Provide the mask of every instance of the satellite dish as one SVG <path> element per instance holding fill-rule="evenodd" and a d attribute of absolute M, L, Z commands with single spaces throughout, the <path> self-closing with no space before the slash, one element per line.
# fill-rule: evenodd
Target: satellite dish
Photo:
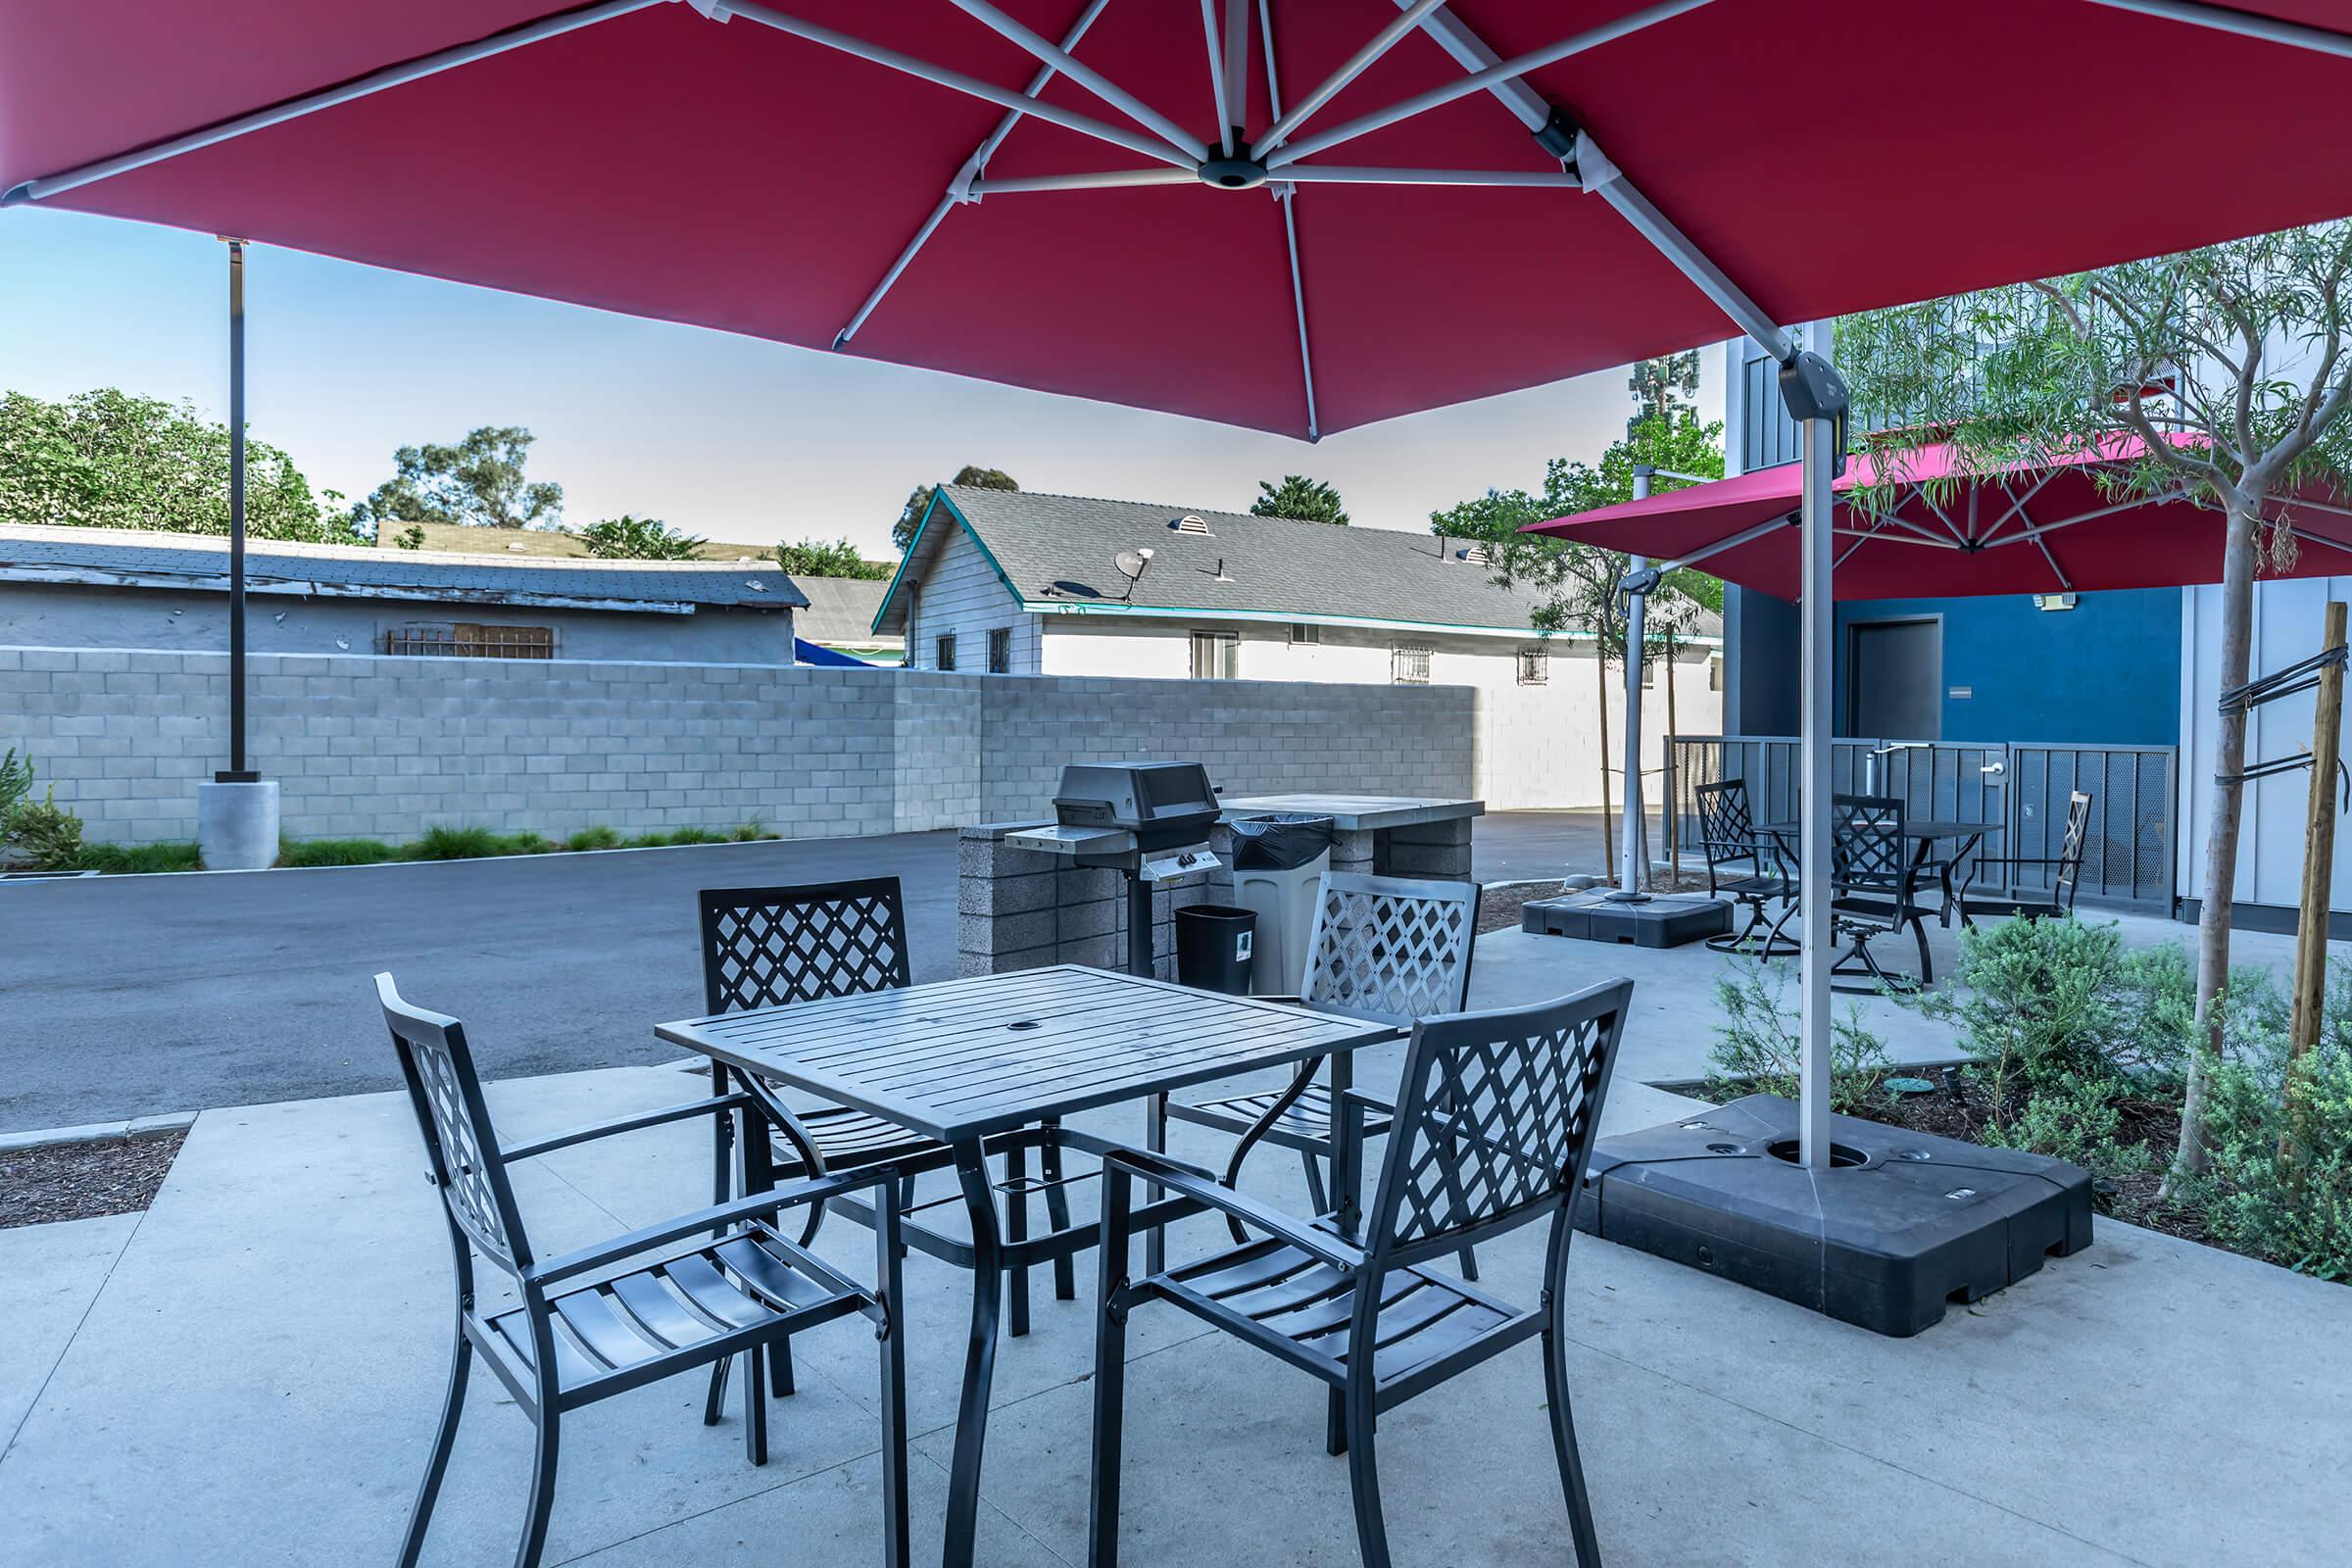
<path fill-rule="evenodd" d="M 1114 565 L 1128 579 L 1129 587 L 1123 599 L 1131 596 L 1134 583 L 1142 576 L 1152 562 L 1153 552 L 1148 548 L 1135 551 L 1121 551 L 1114 556 Z"/>

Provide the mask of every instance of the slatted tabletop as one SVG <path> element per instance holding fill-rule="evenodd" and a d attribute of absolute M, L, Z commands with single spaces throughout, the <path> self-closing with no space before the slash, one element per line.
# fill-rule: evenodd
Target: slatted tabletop
<path fill-rule="evenodd" d="M 1060 965 L 684 1020 L 656 1027 L 659 1038 L 741 1069 L 854 1106 L 944 1142 L 967 1139 L 1210 1080 L 1396 1038 L 1395 1028 L 1076 965 Z"/>

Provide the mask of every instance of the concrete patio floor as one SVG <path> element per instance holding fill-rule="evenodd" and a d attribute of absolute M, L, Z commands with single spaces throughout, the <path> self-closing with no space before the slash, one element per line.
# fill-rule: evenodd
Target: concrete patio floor
<path fill-rule="evenodd" d="M 2290 1564 L 2339 1561 L 2352 1511 L 2341 1482 L 2352 1448 L 2352 1297 L 2337 1287 L 2132 1227 L 2100 1222 L 2093 1247 L 1907 1341 L 1885 1340 L 1646 1255 L 1581 1238 L 1569 1268 L 1573 1385 L 1602 1546 L 1610 1563 Z M 148 1213 L 0 1232 L 0 1563 L 239 1565 L 389 1562 L 426 1447 L 448 1361 L 449 1274 L 444 1236 L 406 1102 L 381 1094 L 205 1111 Z M 699 1425 L 700 1380 L 678 1380 L 598 1406 L 569 1422 L 548 1562 L 761 1564 L 864 1561 L 879 1549 L 873 1343 L 856 1321 L 797 1341 L 800 1393 L 771 1406 L 771 1464 L 745 1465 L 736 1411 L 714 1432 Z M 1134 1564 L 1347 1564 L 1355 1560 L 1346 1466 L 1322 1454 L 1322 1395 L 1312 1382 L 1162 1307 L 1132 1322 L 1125 1552 Z M 1526 1346 L 1410 1403 L 1384 1420 L 1380 1456 L 1398 1563 L 1497 1565 L 1569 1560 L 1536 1349 Z M 1092 1344 L 1090 1256 L 1076 1303 L 1055 1303 L 1041 1272 L 1033 1335 L 1004 1344 L 989 1440 L 980 1560 L 1004 1565 L 1083 1561 Z M 1478 1003 L 1555 992 L 1621 970 L 1643 982 L 1603 1131 L 1644 1126 L 1694 1106 L 1644 1082 L 1696 1076 L 1703 1064 L 1715 958 L 1497 934 L 1481 943 Z M 707 1201 L 708 1144 L 700 1130 L 667 1127 L 519 1166 L 518 1193 L 542 1250 L 575 1245 Z M 476 1380 L 427 1561 L 506 1562 L 526 1486 L 526 1424 L 485 1376 Z M 968 1298 L 967 1277 L 919 1256 L 909 1264 L 917 1561 L 936 1553 Z M 700 1081 L 667 1067 L 625 1067 L 501 1082 L 490 1099 L 509 1141 L 694 1095 Z M 1540 1226 L 1481 1252 L 1490 1282 L 1507 1298 L 1535 1300 L 1544 1247 Z M 1304 1202 L 1296 1167 L 1261 1155 L 1250 1184 L 1280 1203 Z M 819 1250 L 864 1276 L 871 1238 L 836 1220 Z M 1213 1248 L 1222 1231 L 1199 1218 L 1177 1230 L 1173 1252 Z M 1099 1132 L 1139 1134 L 1130 1106 L 1086 1118 Z M 1176 1152 L 1210 1157 L 1216 1137 L 1179 1126 Z M 1366 1057 L 1364 1082 L 1393 1081 L 1398 1049 Z"/>

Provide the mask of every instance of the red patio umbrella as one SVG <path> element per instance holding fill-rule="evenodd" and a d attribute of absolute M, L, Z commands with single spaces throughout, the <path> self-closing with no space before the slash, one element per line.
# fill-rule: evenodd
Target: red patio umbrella
<path fill-rule="evenodd" d="M 0 0 L 0 202 L 63 206 L 272 242 L 387 267 L 1305 436 L 1715 341 L 1726 318 L 1773 354 L 1804 447 L 1806 887 L 1827 883 L 1830 447 L 1844 389 L 1781 324 L 2110 263 L 2352 213 L 2352 160 L 2334 156 L 2352 74 L 2343 0 L 609 0 L 556 13 L 545 0 L 423 0 L 346 6 L 304 0 L 120 0 L 100 12 L 46 0 Z M 2261 105 L 2261 135 L 2309 157 L 2250 155 L 2240 134 L 2165 135 L 2160 156 L 2115 154 L 2115 144 L 2151 138 L 2150 96 L 2185 81 L 2207 102 Z M 1804 1160 L 1828 1168 L 1829 952 L 1807 931 Z M 950 1532 L 968 1556 L 979 1452 L 958 1446 Z M 1986 222 L 1957 207 L 1976 175 L 1982 206 L 2032 220 Z"/>
<path fill-rule="evenodd" d="M 2221 580 L 2223 514 L 2177 492 L 2120 500 L 2099 482 L 2143 454 L 2138 440 L 2117 437 L 2055 464 L 2015 466 L 1993 475 L 1961 476 L 1950 449 L 1938 444 L 1897 453 L 1860 454 L 1834 483 L 1834 597 L 1838 600 L 2091 591 L 2193 585 Z M 1782 466 L 1531 525 L 1527 531 L 1650 557 L 1661 569 L 1687 565 L 1780 598 L 1795 599 L 1799 590 L 1799 474 Z M 2352 497 L 2318 486 L 2273 506 L 2265 515 L 2290 529 L 2303 549 L 2282 575 L 2327 575 L 2352 569 Z"/>

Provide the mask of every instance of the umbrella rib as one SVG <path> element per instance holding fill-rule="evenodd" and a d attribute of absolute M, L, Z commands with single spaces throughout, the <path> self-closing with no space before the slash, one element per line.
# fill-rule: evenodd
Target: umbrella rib
<path fill-rule="evenodd" d="M 0 195 L 0 206 L 13 206 L 47 199 L 113 176 L 131 172 L 522 47 L 665 3 L 671 0 L 606 0 L 396 64 L 331 86 L 131 150 L 22 182 Z"/>
<path fill-rule="evenodd" d="M 1198 160 L 1200 150 L 1195 137 L 1170 119 L 1073 57 L 1066 48 L 1055 45 L 986 0 L 950 0 L 956 6 L 1047 65 L 1167 142 L 1169 150 Z"/>
<path fill-rule="evenodd" d="M 1279 184 L 1277 196 L 1282 212 L 1298 336 L 1303 394 L 1305 403 L 1307 439 L 1311 443 L 1319 440 L 1319 422 L 1296 215 L 1296 185 L 1286 181 Z M 1280 121 L 1284 115 L 1272 28 L 1271 0 L 1258 0 L 1260 32 L 1264 55 L 1264 67 L 1270 112 Z"/>
<path fill-rule="evenodd" d="M 1266 158 L 1269 169 L 1283 167 L 1314 153 L 1416 116 L 1471 94 L 1516 80 L 1527 74 L 1702 8 L 1713 0 L 1657 0 L 1653 4 L 1614 21 L 1470 73 L 1457 80 L 1417 93 L 1341 124 L 1287 144 Z"/>
<path fill-rule="evenodd" d="M 1197 174 L 1189 171 L 1161 168 L 1078 172 L 1048 175 L 973 178 L 966 187 L 974 200 L 991 195 L 1171 185 L 1194 185 L 1200 183 Z"/>
<path fill-rule="evenodd" d="M 1465 187 L 1507 186 L 1583 190 L 1579 177 L 1564 172 L 1503 171 L 1476 171 L 1415 168 L 1331 166 L 1302 164 L 1285 167 L 1280 178 L 1297 183 L 1391 184 L 1395 185 L 1417 184 Z"/>
<path fill-rule="evenodd" d="M 1218 137 L 1224 155 L 1229 158 L 1237 152 L 1224 60 L 1216 15 L 1216 0 L 1200 0 L 1215 114 L 1218 122 Z"/>
<path fill-rule="evenodd" d="M 751 0 L 724 0 L 723 9 L 732 15 L 869 62 L 1130 150 L 1160 162 L 1191 168 L 1195 161 L 1152 137 L 933 63 Z"/>
<path fill-rule="evenodd" d="M 1234 123 L 1224 128 L 1226 134 L 1238 136 L 1249 116 L 1248 89 L 1249 0 L 1226 0 L 1223 75 L 1227 85 L 1227 100 Z"/>
<path fill-rule="evenodd" d="M 842 349 L 861 327 L 972 183 L 972 178 L 1022 119 L 1020 109 L 1009 110 L 961 167 L 949 189 L 847 324 L 835 336 L 833 348 Z M 1110 1 L 1093 0 L 1062 39 L 1060 47 L 1065 54 L 1074 49 Z M 1036 73 L 1025 91 L 1033 99 L 1054 77 L 1056 69 L 1047 64 Z"/>
<path fill-rule="evenodd" d="M 2090 0 L 2093 4 L 2244 36 L 2267 42 L 2352 58 L 2352 34 L 2309 24 L 2284 21 L 2192 0 Z"/>
<path fill-rule="evenodd" d="M 1309 116 L 1360 75 L 1446 0 L 1399 0 L 1406 8 L 1286 113 L 1275 105 L 1276 122 L 1252 148 L 1261 157 L 1284 145 Z M 1267 67 L 1273 69 L 1270 52 Z"/>

